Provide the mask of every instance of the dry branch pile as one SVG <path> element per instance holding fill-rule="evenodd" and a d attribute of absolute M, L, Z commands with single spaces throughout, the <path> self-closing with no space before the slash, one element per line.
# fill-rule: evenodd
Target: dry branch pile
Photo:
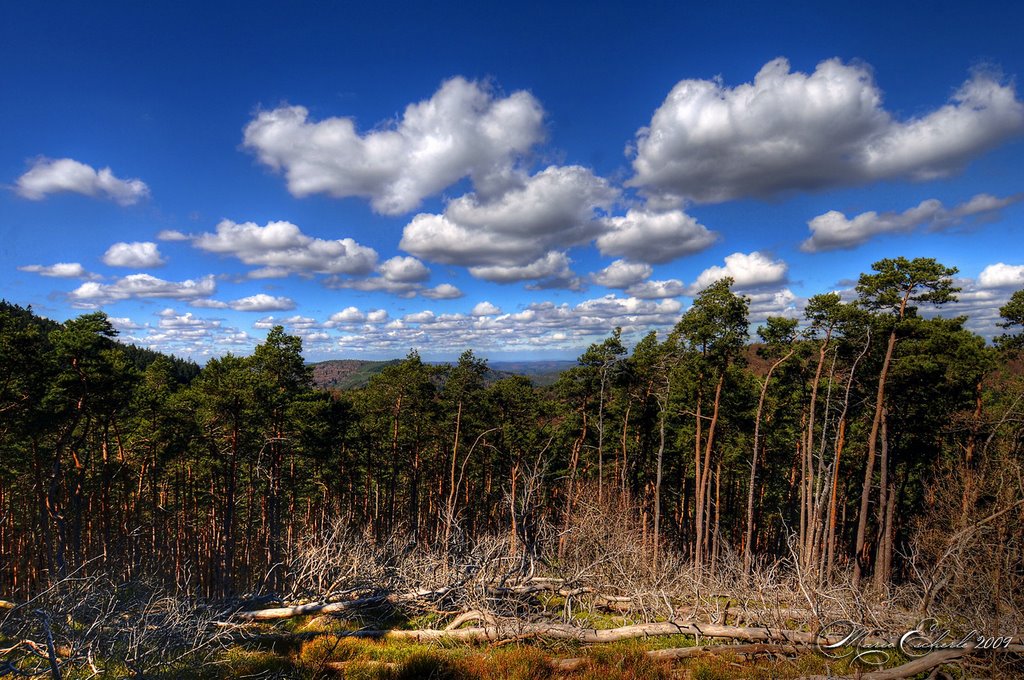
<path fill-rule="evenodd" d="M 857 621 L 873 632 L 861 644 L 895 647 L 900 633 L 918 625 L 920 590 L 913 587 L 862 592 L 840 579 L 821 581 L 802 572 L 797 561 L 772 563 L 745 575 L 739 555 L 724 551 L 715 571 L 697 571 L 678 555 L 663 553 L 655 570 L 648 557 L 649 549 L 621 513 L 605 512 L 595 505 L 561 532 L 541 533 L 543 544 L 527 551 L 503 537 L 484 539 L 432 551 L 396 541 L 379 546 L 341 530 L 307 541 L 299 569 L 310 583 L 330 584 L 323 600 L 240 611 L 232 619 L 241 631 L 266 631 L 273 622 L 315 615 L 345 622 L 345 628 L 326 626 L 317 632 L 282 634 L 307 640 L 320 636 L 441 644 L 462 643 L 498 645 L 526 641 L 565 641 L 586 645 L 678 635 L 693 637 L 696 647 L 648 650 L 649 659 L 675 661 L 723 653 L 750 659 L 758 656 L 793 657 L 816 652 L 820 645 L 840 642 L 842 638 L 819 636 L 821 625 L 840 620 Z M 864 677 L 904 678 L 970 657 L 975 650 L 941 650 L 887 670 L 867 668 Z M 554 669 L 568 672 L 585 664 L 583 657 L 552 661 Z M 1013 660 L 1024 650 L 1017 637 L 1001 656 Z M 559 554 L 560 558 L 547 560 L 538 556 Z"/>

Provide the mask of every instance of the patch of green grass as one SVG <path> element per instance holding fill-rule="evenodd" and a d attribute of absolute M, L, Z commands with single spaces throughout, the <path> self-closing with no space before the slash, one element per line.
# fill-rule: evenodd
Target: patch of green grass
<path fill-rule="evenodd" d="M 409 629 L 427 629 L 441 627 L 444 622 L 444 617 L 440 614 L 436 612 L 429 612 L 408 618 L 405 623 Z"/>
<path fill-rule="evenodd" d="M 386 662 L 401 663 L 416 655 L 423 655 L 441 651 L 438 646 L 418 642 L 400 641 L 367 641 L 368 643 L 365 649 L 368 658 L 378 661 Z"/>
<path fill-rule="evenodd" d="M 583 610 L 572 612 L 572 620 L 583 627 L 598 629 L 610 629 L 632 624 L 635 622 L 620 615 L 607 613 Z"/>
<path fill-rule="evenodd" d="M 602 647 L 609 649 L 617 649 L 625 651 L 632 650 L 639 650 L 644 651 L 648 650 L 690 647 L 696 646 L 696 640 L 693 636 L 681 634 L 676 635 L 656 636 L 645 638 L 635 638 L 602 644 Z"/>
<path fill-rule="evenodd" d="M 250 651 L 239 649 L 232 649 L 226 654 L 219 676 L 225 678 L 266 677 L 286 677 L 294 670 L 293 665 L 289 659 L 269 652 Z"/>

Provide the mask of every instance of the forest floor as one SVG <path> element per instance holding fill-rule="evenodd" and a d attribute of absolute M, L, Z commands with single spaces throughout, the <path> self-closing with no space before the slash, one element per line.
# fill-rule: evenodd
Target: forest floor
<path fill-rule="evenodd" d="M 74 651 L 75 630 L 65 630 L 48 652 L 46 641 L 32 643 L 22 638 L 0 635 L 0 655 L 8 656 L 21 645 L 21 662 L 0 668 L 0 677 L 37 676 L 76 680 L 98 677 L 213 680 L 240 678 L 315 680 L 337 678 L 388 680 L 493 680 L 599 679 L 646 680 L 675 678 L 700 679 L 898 680 L 902 678 L 1024 678 L 1024 644 L 1015 636 L 1003 653 L 975 650 L 926 650 L 912 656 L 905 655 L 890 624 L 910 619 L 894 605 L 881 629 L 861 629 L 865 637 L 850 643 L 845 623 L 822 631 L 822 621 L 836 621 L 837 612 L 815 614 L 798 603 L 712 596 L 698 607 L 663 593 L 658 604 L 633 597 L 604 595 L 586 588 L 569 588 L 557 579 L 537 578 L 512 587 L 491 588 L 493 609 L 452 607 L 452 588 L 351 595 L 329 601 L 224 608 L 204 622 L 187 624 L 195 634 L 171 639 L 188 651 L 185 656 L 161 646 L 158 619 L 131 621 L 123 614 L 109 615 L 94 627 L 109 629 L 110 645 L 92 652 Z M 47 667 L 49 659 L 58 664 L 59 674 Z"/>
<path fill-rule="evenodd" d="M 610 679 L 637 680 L 679 678 L 714 680 L 732 678 L 760 679 L 899 678 L 1019 677 L 1005 663 L 984 667 L 995 658 L 976 657 L 970 671 L 938 663 L 918 673 L 905 664 L 915 661 L 892 649 L 856 658 L 867 646 L 822 650 L 810 643 L 754 643 L 688 634 L 654 634 L 598 643 L 506 632 L 498 640 L 477 642 L 452 639 L 382 639 L 396 631 L 480 631 L 474 622 L 451 629 L 452 617 L 438 611 L 408 618 L 394 610 L 362 611 L 356 619 L 319 615 L 292 618 L 268 624 L 249 624 L 245 640 L 234 644 L 194 677 L 200 678 L 361 678 L 379 680 L 410 680 L 428 677 L 439 680 L 480 680 Z M 617 631 L 645 624 L 627 615 L 582 611 L 571 616 L 569 626 L 582 632 Z M 565 621 L 564 599 L 546 597 L 540 619 Z M 794 634 L 813 632 L 814 626 L 791 619 L 785 623 Z"/>

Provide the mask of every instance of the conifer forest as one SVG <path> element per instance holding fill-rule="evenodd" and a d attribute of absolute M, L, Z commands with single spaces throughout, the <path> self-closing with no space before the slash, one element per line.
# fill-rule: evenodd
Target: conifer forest
<path fill-rule="evenodd" d="M 1016 677 L 1024 647 L 1024 290 L 1000 309 L 1000 335 L 988 340 L 967 329 L 957 310 L 956 270 L 929 258 L 877 261 L 849 295 L 815 294 L 801 316 L 750 324 L 749 302 L 726 277 L 702 290 L 669 332 L 651 332 L 633 343 L 612 327 L 549 386 L 494 371 L 471 347 L 452 363 L 428 363 L 413 349 L 353 390 L 314 388 L 300 339 L 275 326 L 249 356 L 222 355 L 203 365 L 120 342 L 106 314 L 95 311 L 58 323 L 12 303 L 0 307 L 0 677 L 338 677 L 437 678 Z M 923 628 L 925 620 L 968 644 L 909 652 L 885 636 Z M 863 656 L 837 623 L 854 622 L 883 650 Z"/>

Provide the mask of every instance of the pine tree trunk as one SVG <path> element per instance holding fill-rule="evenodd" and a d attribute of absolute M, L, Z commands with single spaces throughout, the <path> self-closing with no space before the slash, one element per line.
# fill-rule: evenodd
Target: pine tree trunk
<path fill-rule="evenodd" d="M 711 420 L 705 442 L 700 482 L 700 495 L 699 512 L 702 516 L 700 519 L 703 531 L 699 539 L 699 549 L 696 555 L 698 569 L 703 565 L 705 553 L 707 549 L 710 525 L 710 485 L 711 477 L 710 473 L 712 448 L 714 443 L 714 436 L 719 414 L 722 387 L 724 383 L 726 370 L 724 366 L 716 386 Z"/>
<path fill-rule="evenodd" d="M 853 580 L 854 587 L 859 586 L 866 566 L 867 556 L 865 552 L 865 544 L 868 515 L 878 438 L 884 404 L 886 382 L 896 340 L 896 331 L 895 326 L 890 333 L 883 363 L 879 376 L 873 421 L 868 443 L 867 461 L 859 511 L 855 547 L 855 560 Z"/>
<path fill-rule="evenodd" d="M 877 513 L 878 535 L 876 550 L 875 569 L 874 578 L 876 587 L 881 589 L 886 583 L 888 579 L 885 566 L 887 560 L 886 553 L 890 531 L 888 520 L 891 519 L 889 512 L 890 495 L 892 491 L 889 480 L 889 463 L 887 429 L 887 409 L 883 408 L 880 431 L 881 437 L 881 451 L 879 463 L 880 477 L 879 489 L 880 495 Z"/>
<path fill-rule="evenodd" d="M 754 531 L 753 513 L 760 438 L 760 427 L 763 415 L 763 408 L 770 379 L 776 368 L 793 355 L 793 349 L 788 354 L 774 363 L 770 368 L 764 380 L 760 394 L 755 419 L 753 448 L 747 500 L 746 533 L 744 542 L 743 565 L 745 575 L 749 574 L 752 561 L 752 546 Z"/>

